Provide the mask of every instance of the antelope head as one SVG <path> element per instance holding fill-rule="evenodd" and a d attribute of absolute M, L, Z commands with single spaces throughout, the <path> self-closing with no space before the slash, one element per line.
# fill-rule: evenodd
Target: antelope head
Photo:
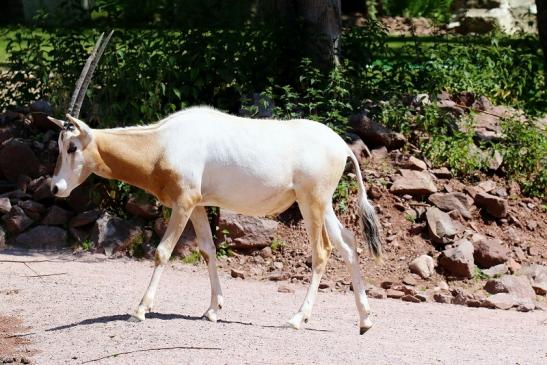
<path fill-rule="evenodd" d="M 103 42 L 104 32 L 99 38 L 81 73 L 71 98 L 66 121 L 48 117 L 49 120 L 61 128 L 58 141 L 59 154 L 52 179 L 51 188 L 52 193 L 58 197 L 68 197 L 74 188 L 80 185 L 93 171 L 93 130 L 85 123 L 78 119 L 81 106 L 95 69 L 113 33 L 112 30 Z"/>

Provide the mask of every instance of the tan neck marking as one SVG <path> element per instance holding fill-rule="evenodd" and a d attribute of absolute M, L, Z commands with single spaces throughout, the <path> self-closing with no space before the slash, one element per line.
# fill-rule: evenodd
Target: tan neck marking
<path fill-rule="evenodd" d="M 136 128 L 124 132 L 118 131 L 113 133 L 109 130 L 94 130 L 95 154 L 92 158 L 95 162 L 94 173 L 105 178 L 116 179 L 141 188 L 154 195 L 162 202 L 168 203 L 177 199 L 181 192 L 181 178 L 169 164 L 164 154 L 164 149 L 158 142 L 157 132 L 153 129 L 140 129 Z"/>

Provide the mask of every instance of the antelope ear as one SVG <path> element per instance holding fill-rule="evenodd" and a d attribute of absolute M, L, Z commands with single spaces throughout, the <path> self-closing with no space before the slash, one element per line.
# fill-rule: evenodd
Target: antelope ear
<path fill-rule="evenodd" d="M 67 114 L 66 116 L 70 123 L 71 123 L 79 130 L 80 134 L 79 138 L 84 146 L 88 144 L 91 140 L 93 136 L 93 133 L 91 128 L 84 122 Z"/>
<path fill-rule="evenodd" d="M 47 118 L 53 123 L 62 129 L 64 126 L 65 122 L 61 120 L 56 119 L 48 116 Z"/>

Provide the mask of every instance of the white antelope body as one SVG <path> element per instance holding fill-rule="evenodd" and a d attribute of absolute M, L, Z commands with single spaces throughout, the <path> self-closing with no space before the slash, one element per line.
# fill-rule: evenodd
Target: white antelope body
<path fill-rule="evenodd" d="M 256 120 L 232 116 L 207 107 L 194 107 L 174 114 L 155 124 L 147 126 L 98 130 L 92 129 L 82 121 L 67 114 L 68 122 L 49 118 L 63 129 L 59 137 L 59 158 L 52 181 L 52 192 L 59 197 L 65 197 L 92 173 L 107 178 L 121 180 L 141 188 L 156 196 L 163 204 L 173 209 L 165 234 L 156 250 L 154 271 L 149 286 L 132 318 L 144 321 L 146 312 L 151 310 L 161 274 L 188 220 L 193 224 L 201 253 L 207 263 L 211 284 L 211 303 L 204 316 L 211 321 L 217 321 L 223 299 L 216 267 L 216 254 L 205 206 L 216 206 L 247 215 L 268 215 L 282 212 L 296 201 L 303 216 L 312 250 L 312 279 L 302 306 L 288 323 L 297 329 L 309 318 L 322 276 L 333 244 L 339 249 L 350 271 L 359 315 L 359 325 L 361 335 L 372 326 L 369 316 L 370 310 L 355 248 L 355 239 L 351 232 L 343 227 L 335 215 L 332 205 L 332 196 L 342 175 L 348 156 L 354 164 L 360 193 L 359 208 L 365 236 L 374 255 L 380 255 L 380 242 L 377 221 L 374 209 L 367 200 L 358 161 L 344 141 L 334 132 L 322 124 L 306 120 Z"/>

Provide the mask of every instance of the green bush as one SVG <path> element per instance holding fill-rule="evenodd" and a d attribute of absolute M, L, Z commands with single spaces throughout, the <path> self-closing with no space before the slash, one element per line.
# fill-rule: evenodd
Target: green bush
<path fill-rule="evenodd" d="M 261 103 L 272 103 L 274 116 L 280 118 L 308 118 L 327 124 L 340 134 L 347 132 L 347 117 L 365 108 L 384 124 L 407 135 L 434 164 L 448 166 L 464 175 L 485 167 L 484 154 L 496 149 L 504 155 L 506 173 L 521 183 L 528 194 L 545 197 L 545 142 L 545 136 L 532 126 L 509 122 L 505 126 L 506 138 L 497 145 L 476 146 L 470 134 L 459 132 L 454 118 L 433 106 L 417 108 L 401 103 L 405 96 L 426 93 L 433 96 L 442 91 L 454 92 L 467 91 L 486 96 L 496 103 L 514 106 L 533 116 L 547 112 L 547 91 L 537 39 L 533 37 L 457 37 L 449 36 L 426 40 L 415 39 L 393 46 L 381 25 L 371 21 L 366 27 L 346 30 L 341 38 L 341 66 L 327 72 L 319 70 L 296 50 L 283 46 L 291 36 L 289 30 L 248 24 L 238 29 L 187 30 L 121 29 L 116 32 L 97 71 L 84 104 L 82 117 L 96 128 L 153 122 L 188 105 L 207 104 L 235 114 L 242 108 L 242 100 L 254 93 L 262 93 Z M 9 72 L 7 84 L 11 97 L 21 106 L 37 98 L 48 98 L 61 115 L 65 110 L 76 79 L 98 34 L 96 30 L 49 29 L 18 29 L 8 33 L 7 49 Z M 110 185 L 105 187 L 113 206 L 131 193 L 123 186 Z M 247 106 L 248 112 L 257 112 L 257 106 Z M 0 100 L 0 109 L 8 106 L 6 100 Z"/>

